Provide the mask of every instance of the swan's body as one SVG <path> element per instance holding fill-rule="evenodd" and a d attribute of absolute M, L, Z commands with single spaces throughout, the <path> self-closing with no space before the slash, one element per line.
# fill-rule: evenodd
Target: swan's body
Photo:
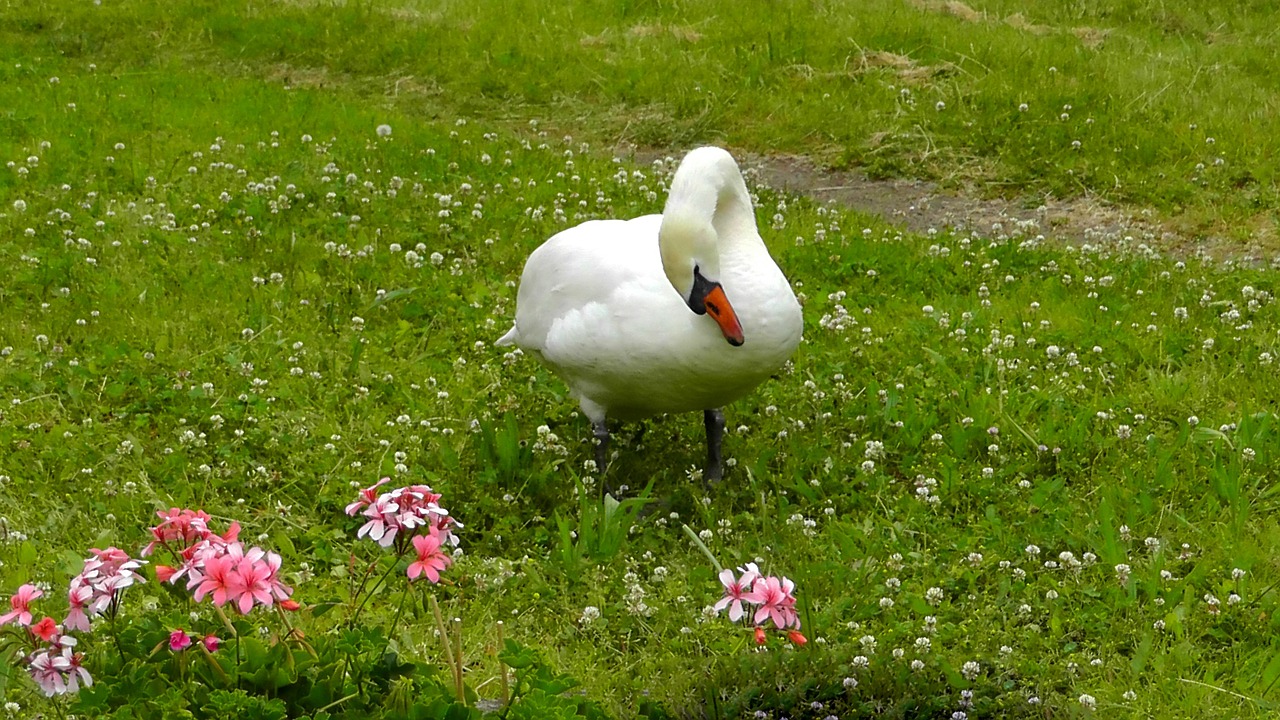
<path fill-rule="evenodd" d="M 708 433 L 712 433 L 712 411 L 747 394 L 784 364 L 799 344 L 802 328 L 801 310 L 789 284 L 769 254 L 757 230 L 749 196 L 735 161 L 719 148 L 700 148 L 689 153 L 676 171 L 664 213 L 627 220 L 590 221 L 556 234 L 531 254 L 521 276 L 514 327 L 497 342 L 501 345 L 515 344 L 538 358 L 566 382 L 600 437 L 606 417 L 636 419 L 673 412 L 708 411 Z M 702 296 L 707 314 L 697 314 Z M 713 459 L 718 466 L 718 436 Z M 707 474 L 718 476 L 717 466 Z"/>

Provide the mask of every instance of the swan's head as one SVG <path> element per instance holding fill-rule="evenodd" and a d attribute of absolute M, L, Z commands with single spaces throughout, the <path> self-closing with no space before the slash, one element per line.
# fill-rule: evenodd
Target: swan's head
<path fill-rule="evenodd" d="M 664 216 L 659 233 L 659 244 L 664 271 L 669 281 L 691 310 L 698 315 L 708 315 L 717 323 L 726 340 L 735 347 L 744 344 L 743 330 L 723 288 L 719 281 L 719 256 L 716 232 L 711 224 L 694 221 L 669 213 Z"/>

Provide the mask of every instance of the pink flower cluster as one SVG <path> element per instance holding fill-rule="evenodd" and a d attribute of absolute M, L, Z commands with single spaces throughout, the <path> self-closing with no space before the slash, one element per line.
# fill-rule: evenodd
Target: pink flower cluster
<path fill-rule="evenodd" d="M 47 697 L 51 697 L 56 694 L 77 693 L 81 685 L 88 687 L 92 686 L 92 678 L 82 664 L 83 654 L 72 651 L 75 639 L 61 635 L 60 640 L 71 642 L 59 648 L 52 646 L 39 649 L 27 658 L 28 672 Z"/>
<path fill-rule="evenodd" d="M 442 550 L 447 545 L 455 547 L 460 543 L 455 531 L 463 527 L 438 503 L 442 496 L 425 485 L 410 485 L 379 494 L 377 489 L 390 481 L 384 478 L 372 486 L 361 490 L 355 502 L 348 505 L 344 511 L 351 516 L 360 515 L 368 519 L 357 532 L 357 537 L 367 537 L 385 548 L 395 545 L 400 552 L 406 552 L 411 543 L 417 559 L 409 564 L 406 574 L 412 580 L 425 575 L 433 584 L 440 581 L 440 573 L 452 565 L 452 558 Z"/>
<path fill-rule="evenodd" d="M 121 549 L 110 547 L 104 550 L 93 548 L 80 573 L 71 580 L 68 593 L 69 612 L 61 626 L 48 616 L 33 624 L 32 603 L 44 596 L 44 591 L 31 584 L 23 584 L 10 599 L 11 611 L 0 616 L 0 626 L 11 624 L 28 628 L 28 638 L 35 650 L 24 657 L 29 674 L 47 696 L 78 692 L 81 686 L 92 686 L 92 678 L 82 664 L 83 654 L 73 651 L 78 640 L 64 632 L 90 631 L 90 619 L 107 612 L 114 612 L 123 590 L 145 580 L 137 571 L 144 562 L 132 558 Z"/>
<path fill-rule="evenodd" d="M 794 583 L 786 577 L 766 576 L 761 574 L 756 564 L 748 562 L 745 567 L 738 569 L 740 575 L 735 576 L 734 570 L 725 569 L 718 575 L 724 589 L 724 595 L 713 607 L 717 613 L 728 607 L 730 620 L 736 622 L 751 614 L 751 622 L 757 626 L 755 633 L 757 643 L 763 644 L 765 640 L 764 628 L 771 623 L 779 630 L 792 629 L 788 636 L 795 644 L 802 645 L 807 641 L 798 631 L 801 625 L 794 595 Z M 753 613 L 749 606 L 756 606 Z"/>
<path fill-rule="evenodd" d="M 114 547 L 110 547 L 105 550 L 91 549 L 92 557 L 86 559 L 82 572 L 71 580 L 68 593 L 69 612 L 63 623 L 67 630 L 87 632 L 90 628 L 90 618 L 102 614 L 118 597 L 118 593 L 128 587 L 146 581 L 137 571 L 145 561 L 133 559 L 126 552 Z"/>
<path fill-rule="evenodd" d="M 185 576 L 187 589 L 192 590 L 195 601 L 200 602 L 207 596 L 218 608 L 230 602 L 243 614 L 251 611 L 255 605 L 270 607 L 278 603 L 286 609 L 295 610 L 300 606 L 290 598 L 293 590 L 279 579 L 282 557 L 257 547 L 246 548 L 237 539 L 240 528 L 234 521 L 227 531 L 220 535 L 209 529 L 209 516 L 202 511 L 173 508 L 168 511 L 157 511 L 162 522 L 151 530 L 154 540 L 143 551 L 146 555 L 160 545 L 168 549 L 182 562 L 179 566 L 156 565 L 156 574 L 159 581 L 174 584 Z"/>

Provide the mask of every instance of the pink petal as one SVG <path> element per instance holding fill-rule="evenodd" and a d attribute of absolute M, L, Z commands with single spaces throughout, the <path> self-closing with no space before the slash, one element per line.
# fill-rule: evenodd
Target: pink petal
<path fill-rule="evenodd" d="M 756 611 L 753 621 L 755 624 L 759 624 L 768 619 L 770 610 L 767 606 L 763 606 Z"/>

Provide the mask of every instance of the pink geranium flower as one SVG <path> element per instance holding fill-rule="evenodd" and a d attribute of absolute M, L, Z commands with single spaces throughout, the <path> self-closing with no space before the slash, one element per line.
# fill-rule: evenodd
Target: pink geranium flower
<path fill-rule="evenodd" d="M 77 631 L 86 632 L 90 630 L 89 619 L 85 611 L 93 596 L 94 592 L 92 588 L 86 585 L 79 584 L 73 579 L 68 594 L 69 613 L 62 623 L 68 631 Z"/>
<path fill-rule="evenodd" d="M 372 486 L 365 488 L 360 491 L 356 501 L 346 506 L 345 513 L 350 516 L 355 516 L 364 508 L 376 502 L 379 495 L 376 489 L 390 481 L 390 477 L 384 477 Z"/>
<path fill-rule="evenodd" d="M 85 560 L 82 571 L 71 581 L 68 596 L 70 611 L 64 623 L 68 629 L 87 631 L 89 627 L 89 619 L 104 612 L 123 590 L 135 584 L 144 583 L 145 579 L 138 572 L 144 561 L 133 559 L 124 551 L 114 547 L 110 547 L 104 550 L 90 549 L 92 556 Z"/>
<path fill-rule="evenodd" d="M 754 581 L 760 576 L 755 563 L 749 563 L 742 571 L 741 578 L 736 578 L 733 570 L 725 568 L 718 576 L 724 588 L 725 595 L 713 606 L 717 613 L 729 607 L 729 619 L 737 623 L 746 613 L 743 604 L 746 594 L 751 591 Z"/>
<path fill-rule="evenodd" d="M 771 620 L 779 630 L 788 627 L 800 628 L 800 621 L 795 609 L 796 600 L 792 594 L 794 583 L 785 577 L 780 579 L 772 576 L 755 579 L 751 593 L 743 594 L 743 600 L 759 605 L 752 622 L 761 625 Z"/>
<path fill-rule="evenodd" d="M 180 652 L 186 649 L 192 645 L 192 640 L 190 636 L 181 629 L 177 629 L 172 632 L 169 637 L 169 646 L 172 652 Z"/>
<path fill-rule="evenodd" d="M 158 564 L 154 566 L 157 581 L 162 583 L 169 582 L 180 572 L 179 568 L 175 568 L 170 566 Z"/>
<path fill-rule="evenodd" d="M 363 537 L 367 536 L 383 547 L 388 547 L 392 545 L 399 527 L 400 506 L 390 494 L 384 494 L 363 511 L 363 515 L 370 519 L 357 531 L 357 537 Z"/>
<path fill-rule="evenodd" d="M 140 553 L 144 557 L 150 555 L 158 545 L 175 544 L 184 548 L 198 538 L 201 538 L 208 533 L 208 521 L 212 518 L 204 512 L 177 508 L 172 508 L 167 511 L 157 511 L 157 515 L 162 521 L 158 526 L 151 528 L 153 539 Z"/>
<path fill-rule="evenodd" d="M 228 595 L 237 605 L 242 614 L 247 614 L 253 607 L 256 602 L 268 607 L 272 606 L 274 601 L 269 580 L 273 572 L 261 556 L 261 551 L 254 547 L 257 553 L 242 559 L 237 565 L 237 569 L 230 575 Z"/>
<path fill-rule="evenodd" d="M 376 489 L 389 480 L 384 478 L 378 484 L 362 490 L 356 501 L 346 507 L 346 512 L 350 515 L 360 514 L 368 519 L 356 534 L 362 538 L 367 536 L 384 547 L 406 542 L 408 533 L 416 528 L 425 527 L 440 538 L 442 544 L 447 543 L 456 546 L 459 542 L 453 530 L 461 527 L 438 502 L 443 497 L 425 485 L 411 485 L 375 495 Z"/>
<path fill-rule="evenodd" d="M 438 583 L 440 578 L 440 572 L 446 569 L 452 563 L 452 559 L 443 553 L 440 548 L 442 542 L 437 535 L 418 535 L 413 537 L 412 541 L 417 554 L 417 561 L 411 562 L 407 569 L 407 576 L 413 580 L 424 574 L 432 583 Z"/>
<path fill-rule="evenodd" d="M 24 626 L 31 625 L 33 618 L 30 606 L 31 602 L 43 596 L 44 592 L 32 584 L 23 584 L 10 599 L 12 611 L 0 616 L 0 626 L 15 622 L 19 625 Z"/>
<path fill-rule="evenodd" d="M 53 642 L 59 636 L 59 630 L 57 625 L 52 618 L 47 616 L 31 627 L 31 632 L 45 643 Z"/>
<path fill-rule="evenodd" d="M 283 601 L 288 600 L 292 594 L 293 590 L 290 586 L 284 585 L 279 578 L 279 573 L 282 562 L 281 556 L 275 553 L 267 553 L 265 557 L 264 562 L 269 572 L 266 581 L 271 593 L 276 600 Z"/>
<path fill-rule="evenodd" d="M 202 638 L 201 642 L 208 651 L 208 652 L 213 653 L 219 650 L 221 639 L 211 634 Z"/>
<path fill-rule="evenodd" d="M 62 657 L 65 663 L 65 676 L 66 692 L 75 693 L 79 691 L 81 683 L 85 687 L 91 687 L 93 683 L 92 679 L 86 668 L 82 667 L 83 653 L 73 653 L 69 648 L 63 648 Z"/>
<path fill-rule="evenodd" d="M 236 583 L 239 579 L 235 577 L 236 559 L 226 555 L 207 558 L 204 562 L 203 573 L 200 585 L 196 588 L 193 596 L 196 602 L 200 602 L 212 592 L 212 600 L 215 605 L 220 607 L 229 600 L 233 600 L 237 597 L 233 593 Z"/>
<path fill-rule="evenodd" d="M 60 654 L 55 654 L 46 649 L 35 652 L 28 660 L 28 672 L 47 697 L 51 697 L 56 694 L 63 694 L 67 692 L 66 675 L 70 668 L 70 662 Z"/>

